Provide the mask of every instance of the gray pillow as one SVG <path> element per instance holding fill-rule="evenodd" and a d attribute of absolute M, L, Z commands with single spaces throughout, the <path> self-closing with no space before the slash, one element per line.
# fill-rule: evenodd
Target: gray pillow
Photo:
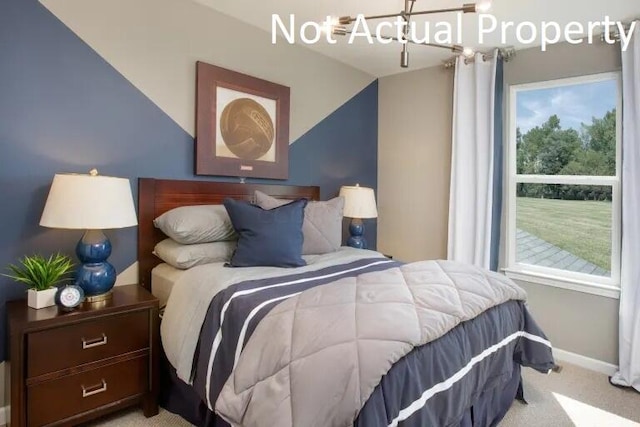
<path fill-rule="evenodd" d="M 344 197 L 337 197 L 325 202 L 310 201 L 307 205 L 304 211 L 304 219 L 302 230 L 304 238 L 302 251 L 303 255 L 322 254 L 333 252 L 340 248 L 342 241 L 342 230 L 344 201 Z M 255 203 L 263 209 L 272 209 L 292 202 L 288 200 L 274 198 L 259 191 L 255 191 Z"/>
<path fill-rule="evenodd" d="M 154 249 L 154 253 L 161 259 L 168 264 L 179 269 L 187 269 L 199 265 L 217 262 L 229 262 L 237 244 L 237 241 L 225 241 L 186 245 L 181 244 L 171 239 L 165 239 L 157 244 Z"/>
<path fill-rule="evenodd" d="M 234 240 L 238 238 L 234 230 L 227 212 L 223 205 L 196 205 L 194 206 L 186 206 L 175 208 L 161 215 L 154 220 L 154 225 L 161 230 L 169 237 L 181 244 L 192 244 Z"/>

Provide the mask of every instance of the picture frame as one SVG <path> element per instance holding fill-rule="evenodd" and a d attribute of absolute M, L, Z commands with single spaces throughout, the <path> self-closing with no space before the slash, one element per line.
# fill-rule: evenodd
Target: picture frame
<path fill-rule="evenodd" d="M 196 175 L 211 175 L 276 179 L 284 180 L 288 178 L 289 123 L 290 113 L 290 88 L 251 76 L 198 61 L 197 66 L 195 169 Z"/>

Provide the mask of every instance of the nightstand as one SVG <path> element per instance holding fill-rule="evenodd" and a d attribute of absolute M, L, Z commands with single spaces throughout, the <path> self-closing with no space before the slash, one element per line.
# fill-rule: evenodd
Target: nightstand
<path fill-rule="evenodd" d="M 25 301 L 14 301 L 7 303 L 10 358 L 7 379 L 6 405 L 10 405 L 10 426 L 72 425 L 79 424 L 124 407 L 142 404 L 145 416 L 149 417 L 158 414 L 157 398 L 159 383 L 158 367 L 159 335 L 158 300 L 139 285 L 114 286 L 112 298 L 99 304 L 84 304 L 73 312 L 60 312 L 56 306 L 37 310 L 28 308 Z"/>

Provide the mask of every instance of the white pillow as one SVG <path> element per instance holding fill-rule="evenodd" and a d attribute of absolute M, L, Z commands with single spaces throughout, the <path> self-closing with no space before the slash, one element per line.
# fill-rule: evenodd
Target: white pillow
<path fill-rule="evenodd" d="M 206 243 L 187 245 L 183 245 L 171 239 L 165 239 L 157 244 L 154 249 L 154 254 L 168 264 L 179 269 L 187 269 L 199 265 L 217 262 L 228 262 L 231 258 L 236 247 L 238 241 L 226 241 Z"/>
<path fill-rule="evenodd" d="M 161 230 L 169 237 L 181 244 L 189 244 L 206 243 L 220 241 L 237 240 L 237 235 L 233 227 L 227 211 L 223 205 L 196 205 L 194 206 L 186 206 L 175 208 L 161 215 L 154 220 L 154 225 Z"/>

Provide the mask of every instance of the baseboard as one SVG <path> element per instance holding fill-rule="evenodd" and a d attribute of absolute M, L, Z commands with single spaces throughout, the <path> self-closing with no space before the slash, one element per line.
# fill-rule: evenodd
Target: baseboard
<path fill-rule="evenodd" d="M 563 361 L 583 368 L 611 376 L 618 370 L 618 366 L 602 361 L 560 349 L 554 348 L 553 351 L 554 357 L 559 361 Z"/>
<path fill-rule="evenodd" d="M 8 407 L 0 407 L 0 426 L 3 426 L 7 424 L 7 421 Z"/>

